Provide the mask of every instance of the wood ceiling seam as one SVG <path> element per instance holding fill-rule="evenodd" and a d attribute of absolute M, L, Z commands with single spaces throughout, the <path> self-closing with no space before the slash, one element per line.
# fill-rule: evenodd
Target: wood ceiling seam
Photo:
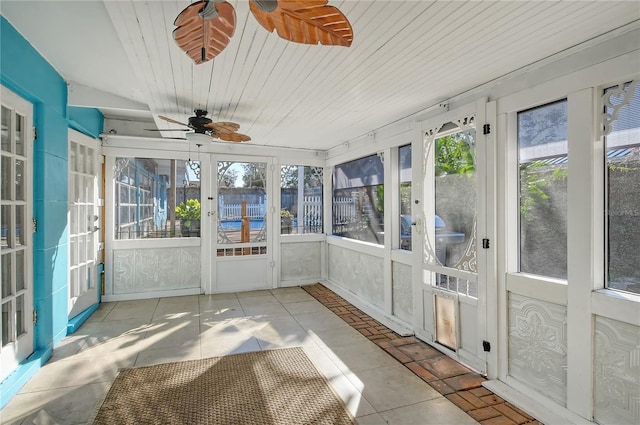
<path fill-rule="evenodd" d="M 131 26 L 130 22 L 133 11 L 126 13 L 125 8 L 131 8 L 131 4 L 124 2 L 105 2 L 105 7 L 110 17 L 126 56 L 136 76 L 140 89 L 146 96 L 148 106 L 151 110 L 152 105 L 149 99 L 153 99 L 154 95 L 144 78 L 145 74 L 144 66 L 139 57 L 138 50 L 134 47 L 141 39 L 138 26 Z M 137 38 L 134 33 L 138 34 Z"/>
<path fill-rule="evenodd" d="M 362 61 L 358 62 L 352 71 L 337 82 L 333 86 L 336 92 L 341 93 L 348 93 L 349 89 L 356 85 L 364 86 L 373 76 L 378 74 L 380 70 L 389 66 L 393 66 L 392 60 L 387 61 L 383 64 L 377 67 L 365 64 L 372 59 L 373 55 L 369 54 L 364 57 Z M 430 19 L 434 19 L 440 13 L 452 13 L 464 6 L 460 3 L 447 3 L 442 4 L 443 9 L 440 9 L 436 15 L 428 17 L 424 25 L 427 25 Z M 317 106 L 326 103 L 326 95 L 324 99 L 318 99 Z M 407 26 L 406 30 L 407 37 L 414 32 Z M 446 25 L 444 19 L 438 21 L 437 26 Z M 332 100 L 339 102 L 343 97 L 347 97 L 346 94 Z M 421 41 L 413 39 L 413 44 L 417 44 Z M 385 44 L 386 48 L 393 48 L 389 44 Z M 374 52 L 378 53 L 382 50 L 377 48 Z M 413 48 L 413 45 L 408 45 L 407 49 Z M 414 20 L 415 25 L 419 25 L 418 22 Z M 376 72 L 370 72 L 373 67 Z M 311 113 L 316 113 L 313 109 Z M 400 39 L 398 43 L 403 42 Z"/>

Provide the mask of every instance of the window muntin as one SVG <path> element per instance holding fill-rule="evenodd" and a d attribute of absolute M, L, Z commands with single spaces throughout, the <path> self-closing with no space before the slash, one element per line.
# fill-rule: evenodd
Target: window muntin
<path fill-rule="evenodd" d="M 323 233 L 323 167 L 318 167 L 291 165 L 283 165 L 281 169 L 280 225 L 282 234 L 294 234 Z"/>
<path fill-rule="evenodd" d="M 115 160 L 114 179 L 114 215 L 115 239 L 171 238 L 176 237 L 200 237 L 200 165 L 198 161 L 143 158 L 119 158 Z"/>
<path fill-rule="evenodd" d="M 399 185 L 400 237 L 400 249 L 411 251 L 412 247 L 411 243 L 412 239 L 412 228 L 411 224 L 413 220 L 412 215 L 411 193 L 412 185 L 412 152 L 411 145 L 405 145 L 398 148 L 399 174 Z"/>
<path fill-rule="evenodd" d="M 567 99 L 518 112 L 519 193 L 519 271 L 547 277 L 567 279 L 567 144 L 568 136 Z"/>
<path fill-rule="evenodd" d="M 373 155 L 334 166 L 333 179 L 332 234 L 340 236 L 384 245 L 384 173 L 382 161 L 378 155 Z"/>
<path fill-rule="evenodd" d="M 640 270 L 637 265 L 638 252 L 640 252 L 640 86 L 628 83 L 606 89 L 604 95 L 611 105 L 605 108 L 604 114 L 613 115 L 614 109 L 618 109 L 617 119 L 613 121 L 605 137 L 606 202 L 605 226 L 606 230 L 606 252 L 607 288 L 640 294 Z"/>

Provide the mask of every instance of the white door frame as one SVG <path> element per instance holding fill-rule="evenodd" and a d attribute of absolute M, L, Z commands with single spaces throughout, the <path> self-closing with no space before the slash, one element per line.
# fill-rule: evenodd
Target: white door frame
<path fill-rule="evenodd" d="M 279 222 L 276 223 L 275 205 L 276 199 L 274 185 L 280 181 L 275 178 L 275 162 L 273 157 L 265 156 L 253 156 L 213 154 L 211 158 L 211 195 L 213 199 L 208 207 L 207 215 L 211 218 L 210 223 L 210 256 L 211 262 L 202 262 L 210 265 L 210 290 L 205 292 L 211 293 L 256 290 L 274 288 L 278 282 L 274 258 L 277 258 L 274 229 L 279 229 Z M 218 185 L 217 166 L 219 161 L 229 161 L 246 163 L 253 162 L 266 163 L 266 182 L 265 187 L 267 207 L 265 216 L 266 234 L 266 240 L 264 244 L 257 244 L 266 246 L 267 250 L 266 255 L 246 255 L 235 257 L 217 256 L 218 249 L 229 248 L 235 245 L 225 244 L 218 244 L 218 237 L 217 222 L 220 214 L 218 202 Z M 264 277 L 264 281 L 242 284 L 238 282 L 232 283 L 220 282 L 219 273 L 224 273 L 226 277 L 234 274 L 233 269 L 246 271 L 250 275 L 255 275 L 258 271 L 254 267 L 264 268 L 264 273 L 259 275 Z M 221 266 L 230 269 L 221 271 Z M 254 242 L 243 246 L 256 245 Z M 203 209 L 202 216 L 206 213 Z"/>
<path fill-rule="evenodd" d="M 92 305 L 98 302 L 98 291 L 101 285 L 101 278 L 98 268 L 100 253 L 100 223 L 101 209 L 98 205 L 100 197 L 101 165 L 99 161 L 100 142 L 74 130 L 69 129 L 69 208 L 68 212 L 69 226 L 69 269 L 68 274 L 69 300 L 68 311 L 70 319 L 74 317 Z M 77 208 L 89 207 L 86 212 L 88 216 L 86 224 L 87 229 L 79 229 L 80 223 L 75 223 L 78 228 L 78 233 L 92 236 L 91 240 L 92 248 L 89 252 L 93 252 L 93 258 L 87 258 L 81 262 L 78 257 L 80 252 L 79 245 L 75 247 L 77 251 L 75 264 L 72 263 L 74 256 L 71 251 L 74 247 L 70 240 L 73 236 L 72 216 L 74 212 L 74 202 Z M 71 153 L 72 143 L 83 146 L 93 152 L 92 158 L 86 158 L 92 162 L 90 170 L 79 171 L 75 170 L 71 163 Z M 86 199 L 75 202 L 78 198 L 78 194 L 74 197 L 72 196 L 77 188 L 74 184 L 74 179 L 79 178 L 81 183 L 85 179 L 80 176 L 87 178 L 94 178 L 89 183 L 92 187 L 91 194 L 93 199 Z M 81 288 L 86 285 L 87 290 L 80 294 L 75 294 L 72 285 L 77 284 Z M 77 271 L 86 267 L 90 273 L 79 272 Z M 78 186 L 82 190 L 86 190 L 89 186 Z M 90 219 L 97 216 L 95 220 Z"/>
<path fill-rule="evenodd" d="M 8 318 L 9 333 L 15 334 L 17 318 L 14 311 L 16 300 L 20 295 L 24 296 L 22 321 L 25 332 L 17 336 L 13 335 L 6 345 L 0 348 L 0 381 L 15 369 L 21 361 L 28 357 L 33 352 L 34 342 L 34 326 L 32 318 L 33 308 L 33 241 L 31 220 L 33 215 L 33 105 L 2 85 L 1 92 L 2 105 L 11 111 L 11 129 L 8 140 L 13 140 L 15 136 L 15 118 L 16 113 L 24 117 L 23 128 L 24 155 L 16 155 L 12 147 L 12 153 L 7 155 L 13 163 L 17 159 L 24 161 L 23 181 L 24 200 L 16 201 L 2 202 L 3 206 L 10 206 L 21 205 L 24 209 L 22 216 L 22 227 L 23 237 L 21 249 L 24 253 L 24 288 L 19 290 L 15 289 L 16 262 L 12 260 L 9 272 L 12 277 L 9 283 L 11 287 L 8 296 L 0 298 L 4 301 L 8 298 L 11 309 Z M 0 248 L 1 252 L 15 259 L 16 248 L 8 246 Z M 9 182 L 11 187 L 15 186 L 15 172 L 13 164 Z M 17 224 L 13 215 L 9 219 L 8 229 L 15 229 Z M 0 325 L 4 328 L 3 319 L 0 315 Z M 0 269 L 3 262 L 0 256 Z M 0 163 L 0 173 L 3 167 Z M 4 220 L 1 215 L 0 210 L 0 220 Z"/>
<path fill-rule="evenodd" d="M 496 219 L 492 216 L 494 209 L 490 207 L 494 201 L 493 183 L 494 175 L 487 171 L 493 168 L 494 137 L 483 133 L 483 124 L 489 124 L 489 130 L 493 123 L 488 121 L 486 115 L 487 103 L 484 97 L 477 101 L 443 113 L 421 122 L 422 136 L 435 129 L 440 129 L 444 124 L 474 116 L 476 135 L 477 216 L 476 249 L 477 273 L 455 270 L 423 262 L 428 234 L 432 229 L 427 220 L 433 220 L 434 196 L 432 183 L 433 169 L 433 155 L 427 149 L 433 149 L 433 144 L 426 145 L 422 139 L 414 145 L 413 170 L 420 169 L 424 175 L 418 176 L 414 171 L 414 202 L 422 202 L 422 206 L 416 208 L 417 236 L 413 241 L 414 263 L 413 271 L 414 293 L 414 324 L 417 336 L 429 343 L 435 344 L 435 296 L 439 295 L 454 299 L 456 322 L 457 348 L 454 352 L 439 344 L 438 348 L 447 354 L 483 373 L 487 371 L 487 357 L 482 343 L 487 339 L 487 282 L 492 280 L 489 275 L 496 270 L 491 265 L 494 258 L 487 249 L 482 249 L 482 239 L 492 240 L 494 229 L 490 224 Z M 424 283 L 425 273 L 439 272 L 477 281 L 479 298 L 475 299 L 446 291 Z M 461 347 L 461 325 L 466 327 L 466 333 L 475 335 L 476 343 L 474 347 Z M 477 310 L 474 319 L 461 324 L 461 308 L 464 304 Z M 430 235 L 433 241 L 434 235 Z"/>

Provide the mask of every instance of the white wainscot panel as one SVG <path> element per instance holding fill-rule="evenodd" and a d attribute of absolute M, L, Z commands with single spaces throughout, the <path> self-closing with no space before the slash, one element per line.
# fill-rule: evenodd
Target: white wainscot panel
<path fill-rule="evenodd" d="M 508 358 L 510 375 L 562 405 L 566 406 L 566 367 L 567 363 L 566 312 L 567 307 L 510 293 L 509 298 L 509 351 Z"/>
<path fill-rule="evenodd" d="M 606 318 L 596 316 L 595 327 L 594 384 L 595 411 L 594 415 L 597 422 L 601 424 L 640 424 L 640 328 L 632 325 Z"/>
<path fill-rule="evenodd" d="M 393 273 L 392 277 L 393 281 L 393 292 L 392 296 L 393 302 L 393 314 L 400 319 L 404 320 L 405 322 L 412 323 L 413 319 L 413 304 L 412 271 L 411 266 L 396 262 L 392 262 Z"/>
<path fill-rule="evenodd" d="M 200 247 L 173 247 L 169 248 L 129 249 L 114 250 L 113 289 L 114 294 L 126 294 L 196 288 L 200 288 Z"/>
<path fill-rule="evenodd" d="M 384 307 L 383 260 L 384 259 L 359 252 L 334 245 L 329 245 L 329 279 L 338 285 L 352 292 L 362 299 L 380 308 Z"/>
<path fill-rule="evenodd" d="M 297 242 L 295 243 L 285 243 L 281 244 L 281 280 L 285 281 L 296 280 L 310 280 L 315 279 L 319 280 L 321 277 L 321 252 L 322 242 L 307 242 L 301 243 Z"/>
<path fill-rule="evenodd" d="M 460 327 L 460 340 L 461 348 L 476 356 L 479 355 L 478 350 L 481 345 L 478 340 L 477 321 L 478 323 L 478 309 L 476 305 L 460 302 L 459 305 L 460 323 L 462 324 Z"/>

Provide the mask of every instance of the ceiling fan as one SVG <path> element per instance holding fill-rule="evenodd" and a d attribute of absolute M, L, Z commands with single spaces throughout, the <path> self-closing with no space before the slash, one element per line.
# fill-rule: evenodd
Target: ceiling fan
<path fill-rule="evenodd" d="M 350 23 L 343 13 L 336 7 L 327 5 L 328 0 L 249 0 L 250 9 L 256 20 L 270 32 L 275 31 L 283 39 L 299 43 L 308 44 L 339 45 L 349 48 L 353 39 L 353 31 Z M 221 0 L 201 0 L 191 4 L 178 15 L 174 22 L 177 27 L 173 32 L 173 37 L 178 45 L 197 65 L 211 60 L 226 48 L 235 31 L 236 23 L 236 15 L 234 7 L 228 2 Z"/>
<path fill-rule="evenodd" d="M 172 129 L 156 130 L 159 131 L 187 131 L 191 129 L 197 134 L 207 135 L 215 139 L 219 139 L 224 141 L 237 142 L 244 142 L 252 140 L 249 136 L 236 132 L 241 128 L 239 124 L 232 122 L 214 122 L 209 118 L 205 116 L 209 113 L 206 110 L 196 109 L 193 116 L 188 119 L 188 124 L 160 115 L 158 117 L 163 120 L 172 123 L 188 127 L 188 129 L 180 130 Z"/>

